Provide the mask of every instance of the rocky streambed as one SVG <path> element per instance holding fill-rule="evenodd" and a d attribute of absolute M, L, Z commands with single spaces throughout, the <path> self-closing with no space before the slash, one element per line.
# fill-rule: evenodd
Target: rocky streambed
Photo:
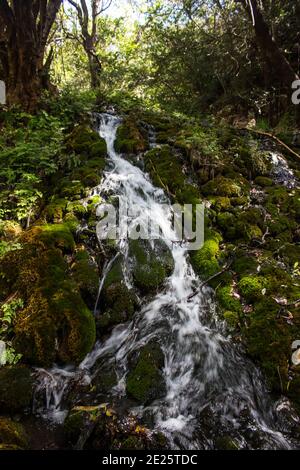
<path fill-rule="evenodd" d="M 12 310 L 12 327 L 7 329 L 4 339 L 11 352 L 23 355 L 17 365 L 0 368 L 1 409 L 0 440 L 2 448 L 95 448 L 268 449 L 297 448 L 300 442 L 299 399 L 300 378 L 298 364 L 292 363 L 293 344 L 300 336 L 298 303 L 300 291 L 298 266 L 299 246 L 300 191 L 298 185 L 298 164 L 289 165 L 285 156 L 264 141 L 256 141 L 232 129 L 209 127 L 141 112 L 121 118 L 105 113 L 96 117 L 97 133 L 87 125 L 77 125 L 67 139 L 68 146 L 79 158 L 80 164 L 68 174 L 58 175 L 53 179 L 48 201 L 32 226 L 24 230 L 11 220 L 2 225 L 2 236 L 10 248 L 0 259 L 1 303 Z M 131 217 L 132 227 L 145 225 L 150 218 L 162 226 L 160 238 L 152 241 L 127 239 L 102 241 L 96 228 L 107 203 L 118 206 L 119 197 L 125 197 L 130 207 L 137 206 L 142 213 Z M 171 223 L 171 203 L 195 204 L 203 201 L 206 206 L 205 241 L 201 249 L 189 253 L 185 243 L 175 243 Z"/>

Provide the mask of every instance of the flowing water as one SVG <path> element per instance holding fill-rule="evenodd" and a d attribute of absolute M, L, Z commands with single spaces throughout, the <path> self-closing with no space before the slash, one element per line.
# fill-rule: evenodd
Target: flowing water
<path fill-rule="evenodd" d="M 288 435 L 292 427 L 299 424 L 298 419 L 290 410 L 288 401 L 273 402 L 270 397 L 263 378 L 259 371 L 227 334 L 223 323 L 218 318 L 212 291 L 208 288 L 204 288 L 194 296 L 195 287 L 201 283 L 191 267 L 186 245 L 173 242 L 176 237 L 171 222 L 171 207 L 166 207 L 168 200 L 164 192 L 153 185 L 148 175 L 113 150 L 120 119 L 112 114 L 102 114 L 99 134 L 106 140 L 108 149 L 108 169 L 100 186 L 93 191 L 102 195 L 104 199 L 110 195 L 123 196 L 130 207 L 142 209 L 138 221 L 141 226 L 150 220 L 160 223 L 162 240 L 171 250 L 174 261 L 174 270 L 159 293 L 152 298 L 141 299 L 141 306 L 131 322 L 117 326 L 106 340 L 97 342 L 93 350 L 77 368 L 68 367 L 63 369 L 56 367 L 48 371 L 38 370 L 37 394 L 45 394 L 46 402 L 43 410 L 36 410 L 49 419 L 63 421 L 68 410 L 64 400 L 65 393 L 74 383 L 89 384 L 97 374 L 101 374 L 101 365 L 115 370 L 119 383 L 108 392 L 107 401 L 124 401 L 125 406 L 144 420 L 150 419 L 152 428 L 162 430 L 168 438 L 171 448 L 194 449 L 214 449 L 216 439 L 231 436 L 239 448 L 281 449 L 292 448 L 296 445 Z M 166 392 L 164 397 L 155 401 L 146 407 L 135 407 L 126 397 L 126 375 L 128 371 L 127 358 L 133 352 L 152 339 L 158 340 L 164 353 L 165 361 L 163 373 L 166 385 Z M 127 239 L 121 239 L 117 245 L 123 261 L 124 275 L 127 285 L 131 286 L 130 262 Z M 95 310 L 97 312 L 98 302 L 105 277 L 114 261 L 113 259 L 104 269 Z M 156 145 L 153 131 L 150 135 L 152 147 Z M 282 409 L 289 415 L 288 421 L 282 418 Z"/>

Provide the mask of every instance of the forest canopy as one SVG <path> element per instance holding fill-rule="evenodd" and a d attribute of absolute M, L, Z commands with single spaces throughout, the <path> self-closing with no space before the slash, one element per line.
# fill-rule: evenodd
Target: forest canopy
<path fill-rule="evenodd" d="M 7 84 L 8 103 L 16 103 L 28 108 L 36 107 L 36 101 L 44 91 L 57 92 L 68 86 L 83 90 L 93 89 L 102 100 L 136 99 L 148 105 L 183 111 L 192 114 L 203 111 L 224 109 L 228 105 L 243 113 L 251 112 L 266 119 L 272 124 L 276 123 L 291 104 L 292 83 L 298 79 L 300 59 L 299 33 L 298 22 L 300 5 L 299 1 L 267 0 L 263 2 L 258 0 L 152 1 L 129 3 L 127 14 L 109 15 L 110 10 L 118 11 L 118 3 L 108 0 L 76 1 L 0 1 L 1 34 L 0 39 L 1 75 Z"/>

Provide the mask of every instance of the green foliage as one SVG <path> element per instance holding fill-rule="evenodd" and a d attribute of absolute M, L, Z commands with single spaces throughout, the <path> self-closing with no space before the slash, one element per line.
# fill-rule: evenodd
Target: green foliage
<path fill-rule="evenodd" d="M 50 115 L 44 111 L 35 116 L 25 115 L 16 111 L 12 111 L 4 116 L 4 121 L 0 138 L 0 189 L 2 189 L 0 196 L 1 207 L 0 212 L 0 218 L 14 218 L 21 221 L 25 220 L 32 215 L 40 203 L 43 197 L 42 186 L 43 180 L 56 172 L 59 166 L 59 158 L 64 148 L 64 140 L 62 123 L 55 117 Z"/>

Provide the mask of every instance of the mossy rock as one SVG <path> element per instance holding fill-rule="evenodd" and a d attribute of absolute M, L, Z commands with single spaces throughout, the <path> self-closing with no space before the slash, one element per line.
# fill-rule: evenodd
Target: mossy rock
<path fill-rule="evenodd" d="M 10 419 L 4 417 L 0 417 L 0 450 L 25 450 L 28 446 L 28 439 L 26 435 L 25 431 L 22 425 L 13 421 Z"/>
<path fill-rule="evenodd" d="M 92 260 L 89 254 L 85 249 L 82 249 L 76 253 L 74 263 L 72 264 L 72 268 L 71 275 L 79 289 L 83 298 L 88 306 L 93 309 L 99 288 L 99 273 L 97 264 Z"/>
<path fill-rule="evenodd" d="M 0 368 L 0 410 L 5 411 L 16 412 L 28 407 L 31 402 L 33 394 L 33 381 L 30 370 L 28 368 L 21 366 L 8 366 Z"/>
<path fill-rule="evenodd" d="M 107 148 L 105 140 L 100 137 L 98 133 L 92 130 L 89 126 L 85 125 L 78 125 L 73 129 L 72 133 L 68 136 L 67 142 L 68 148 L 78 154 L 86 156 L 88 158 L 93 158 L 97 157 L 102 158 L 106 156 L 107 152 Z"/>
<path fill-rule="evenodd" d="M 218 241 L 215 239 L 210 239 L 205 241 L 203 246 L 200 250 L 191 252 L 191 261 L 193 266 L 195 270 L 203 279 L 207 279 L 215 274 L 220 270 L 220 266 L 218 261 L 220 250 Z"/>
<path fill-rule="evenodd" d="M 75 247 L 75 243 L 74 238 L 68 223 L 63 223 L 59 224 L 47 224 L 35 226 L 30 230 L 25 232 L 21 240 L 25 243 L 31 243 L 42 244 L 43 247 L 49 249 L 54 248 L 58 248 L 64 251 L 68 252 L 72 252 Z"/>
<path fill-rule="evenodd" d="M 132 154 L 136 154 L 145 151 L 147 147 L 147 143 L 136 122 L 132 117 L 127 117 L 124 121 L 118 128 L 115 143 L 115 150 L 119 153 Z"/>
<path fill-rule="evenodd" d="M 98 328 L 103 332 L 119 324 L 124 323 L 131 319 L 135 311 L 136 303 L 136 298 L 134 294 L 126 285 L 124 279 L 122 267 L 122 260 L 120 258 L 116 260 L 106 278 L 104 283 L 102 295 L 100 301 L 100 315 L 97 321 Z"/>
<path fill-rule="evenodd" d="M 213 180 L 210 181 L 203 186 L 202 185 L 201 192 L 206 196 L 211 196 L 213 195 L 225 197 L 237 197 L 242 196 L 246 189 L 244 181 L 240 178 L 237 180 L 233 180 L 222 176 L 218 176 Z"/>
<path fill-rule="evenodd" d="M 226 450 L 230 451 L 234 450 L 238 450 L 239 448 L 238 444 L 236 443 L 234 439 L 229 436 L 221 436 L 223 437 L 218 437 L 215 441 L 215 449 L 218 450 Z"/>
<path fill-rule="evenodd" d="M 146 293 L 153 291 L 163 284 L 164 281 L 174 268 L 174 262 L 171 253 L 166 245 L 161 242 L 156 242 L 154 250 L 150 245 L 148 241 L 144 240 L 130 240 L 129 245 L 129 255 L 131 258 L 133 265 L 133 275 L 134 281 L 137 287 Z"/>
<path fill-rule="evenodd" d="M 55 360 L 68 363 L 79 363 L 92 348 L 95 340 L 95 321 L 93 315 L 84 302 L 77 286 L 70 276 L 67 263 L 61 250 L 57 248 L 46 248 L 46 245 L 56 244 L 57 240 L 56 235 L 58 231 L 51 232 L 50 243 L 41 242 L 40 236 L 46 232 L 31 230 L 28 234 L 29 243 L 21 250 L 17 250 L 1 260 L 0 269 L 4 276 L 8 295 L 17 291 L 21 292 L 25 308 L 18 313 L 13 326 L 14 332 L 13 343 L 16 350 L 23 355 L 24 360 L 36 365 L 50 366 Z M 67 248 L 71 249 L 69 243 Z M 73 238 L 69 239 L 74 243 Z"/>
<path fill-rule="evenodd" d="M 58 224 L 62 222 L 63 220 L 64 215 L 65 215 L 68 202 L 66 199 L 54 198 L 48 205 L 44 211 L 44 215 L 47 222 Z"/>
<path fill-rule="evenodd" d="M 151 177 L 155 185 L 162 188 L 171 194 L 176 201 L 182 204 L 193 203 L 200 198 L 197 190 L 198 189 L 191 185 L 186 183 L 186 177 L 182 170 L 182 164 L 177 154 L 175 154 L 173 149 L 169 145 L 165 145 L 160 148 L 156 148 L 151 150 L 144 155 L 145 166 Z"/>
<path fill-rule="evenodd" d="M 255 273 L 257 270 L 258 264 L 257 260 L 253 257 L 242 252 L 241 254 L 237 252 L 233 263 L 232 268 L 238 275 L 242 275 Z"/>
<path fill-rule="evenodd" d="M 106 395 L 110 392 L 113 387 L 117 385 L 118 381 L 118 378 L 116 373 L 114 369 L 110 367 L 109 369 L 106 365 L 102 365 L 99 371 L 94 377 L 93 381 L 92 382 L 94 388 L 95 386 L 95 390 L 97 394 Z"/>
<path fill-rule="evenodd" d="M 211 199 L 210 201 L 212 204 L 212 208 L 218 212 L 226 211 L 230 209 L 231 207 L 231 201 L 229 197 L 223 197 L 219 196 L 221 197 L 216 197 Z"/>
<path fill-rule="evenodd" d="M 224 310 L 228 312 L 240 314 L 241 312 L 241 304 L 239 300 L 233 295 L 233 289 L 231 285 L 227 285 L 219 288 L 216 291 L 216 297 L 220 305 Z"/>
<path fill-rule="evenodd" d="M 288 370 L 291 353 L 291 346 L 294 339 L 298 338 L 299 334 L 299 325 L 297 332 L 295 327 L 287 327 L 286 321 L 282 317 L 278 315 L 279 307 L 277 303 L 272 299 L 264 297 L 261 301 L 256 301 L 254 310 L 249 316 L 247 327 L 242 328 L 243 335 L 246 340 L 247 350 L 251 357 L 258 362 L 264 371 L 268 379 L 273 390 L 280 393 L 287 391 L 289 374 Z"/>
<path fill-rule="evenodd" d="M 263 278 L 256 276 L 245 276 L 239 281 L 238 286 L 240 292 L 242 296 L 246 301 L 251 303 L 256 301 L 260 299 L 261 298 L 263 294 L 262 292 L 264 288 L 265 284 L 265 280 Z"/>
<path fill-rule="evenodd" d="M 259 176 L 255 178 L 254 183 L 259 186 L 263 188 L 268 187 L 270 187 L 274 185 L 274 183 L 272 179 L 267 177 Z"/>
<path fill-rule="evenodd" d="M 269 152 L 259 150 L 256 146 L 246 147 L 244 146 L 239 149 L 237 153 L 236 162 L 235 162 L 239 169 L 245 176 L 249 176 L 250 178 L 254 178 L 258 176 L 266 176 L 270 173 L 272 166 L 269 156 Z"/>
<path fill-rule="evenodd" d="M 295 263 L 300 263 L 300 245 L 293 244 L 289 243 L 285 243 L 279 250 L 279 254 L 280 256 L 289 267 L 294 267 Z"/>
<path fill-rule="evenodd" d="M 21 225 L 17 222 L 13 220 L 7 220 L 5 221 L 0 221 L 0 235 L 1 239 L 2 237 L 7 241 L 12 241 L 18 238 L 19 238 L 23 231 Z"/>
<path fill-rule="evenodd" d="M 42 289 L 34 291 L 26 307 L 19 315 L 14 328 L 16 336 L 14 342 L 16 350 L 22 354 L 26 360 L 33 364 L 37 364 L 49 366 L 56 360 L 66 363 L 80 363 L 92 348 L 96 339 L 95 326 L 95 321 L 91 312 L 86 306 L 72 283 L 61 288 L 52 286 L 48 287 L 48 292 Z M 52 293 L 50 298 L 47 293 Z"/>
<path fill-rule="evenodd" d="M 230 328 L 235 329 L 238 327 L 239 323 L 239 315 L 235 312 L 229 311 L 225 311 L 223 315 L 224 318 L 226 322 Z"/>
<path fill-rule="evenodd" d="M 129 372 L 126 381 L 126 390 L 129 395 L 142 404 L 148 404 L 159 398 L 162 398 L 166 392 L 166 388 L 162 372 L 164 365 L 164 356 L 158 343 L 152 341 L 138 351 L 135 351 L 129 358 Z"/>

